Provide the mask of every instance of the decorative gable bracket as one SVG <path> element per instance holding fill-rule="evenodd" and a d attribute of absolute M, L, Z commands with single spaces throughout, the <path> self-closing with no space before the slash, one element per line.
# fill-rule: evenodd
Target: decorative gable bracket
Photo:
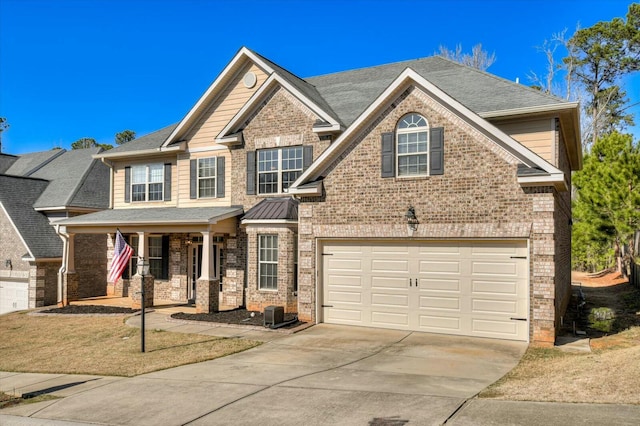
<path fill-rule="evenodd" d="M 343 126 L 337 123 L 331 123 L 327 121 L 322 120 L 318 119 L 314 124 L 312 130 L 315 133 L 319 136 L 334 135 L 340 133 L 344 130 Z"/>

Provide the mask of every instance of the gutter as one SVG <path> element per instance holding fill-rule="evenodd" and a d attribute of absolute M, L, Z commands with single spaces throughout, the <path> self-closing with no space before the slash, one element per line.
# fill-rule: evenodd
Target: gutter
<path fill-rule="evenodd" d="M 62 264 L 58 272 L 57 280 L 58 282 L 58 297 L 57 304 L 60 308 L 64 306 L 64 284 L 63 286 L 64 275 L 66 272 L 66 268 L 68 255 L 69 241 L 69 235 L 60 231 L 60 224 L 55 224 L 56 233 L 60 236 L 63 241 L 63 249 Z"/>

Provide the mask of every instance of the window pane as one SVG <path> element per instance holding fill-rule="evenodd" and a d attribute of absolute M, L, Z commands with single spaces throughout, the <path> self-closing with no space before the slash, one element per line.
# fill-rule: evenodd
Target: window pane
<path fill-rule="evenodd" d="M 133 166 L 131 169 L 131 174 L 132 182 L 133 184 L 146 183 L 146 166 Z"/>
<path fill-rule="evenodd" d="M 164 167 L 163 164 L 153 164 L 149 166 L 149 182 L 163 182 Z"/>
<path fill-rule="evenodd" d="M 283 182 L 282 183 L 282 189 L 284 190 L 288 188 L 300 175 L 302 171 L 293 171 L 289 172 L 284 172 L 282 175 Z"/>
<path fill-rule="evenodd" d="M 211 158 L 198 159 L 198 177 L 204 178 L 211 177 L 215 177 L 216 173 L 215 168 L 216 160 L 215 156 Z"/>
<path fill-rule="evenodd" d="M 132 186 L 132 201 L 144 201 L 146 200 L 145 195 L 145 189 L 146 185 L 144 184 L 135 184 L 133 185 Z"/>
<path fill-rule="evenodd" d="M 215 178 L 211 178 L 207 179 L 199 179 L 199 190 L 198 197 L 201 198 L 211 197 L 215 197 L 215 191 L 216 187 L 215 182 Z"/>
<path fill-rule="evenodd" d="M 266 193 L 277 193 L 278 190 L 277 185 L 277 173 L 259 173 L 259 193 L 263 194 Z"/>
<path fill-rule="evenodd" d="M 154 184 L 149 184 L 149 201 L 155 201 L 162 200 L 163 198 L 163 184 L 161 183 L 152 183 Z"/>
<path fill-rule="evenodd" d="M 259 235 L 259 260 L 259 285 L 260 289 L 277 289 L 277 283 L 278 249 L 278 240 L 276 235 Z"/>
<path fill-rule="evenodd" d="M 258 171 L 261 172 L 276 171 L 278 168 L 278 150 L 260 150 L 258 153 Z"/>

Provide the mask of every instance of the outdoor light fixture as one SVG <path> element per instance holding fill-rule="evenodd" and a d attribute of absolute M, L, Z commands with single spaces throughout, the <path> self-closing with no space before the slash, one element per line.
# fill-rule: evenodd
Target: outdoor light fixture
<path fill-rule="evenodd" d="M 11 259 L 7 259 L 5 262 L 5 267 L 10 268 L 8 269 L 12 269 L 12 263 Z"/>
<path fill-rule="evenodd" d="M 148 261 L 145 261 L 141 255 L 138 259 L 137 268 L 137 272 L 141 277 L 141 289 L 140 293 L 141 297 L 141 352 L 145 352 L 145 292 L 145 275 L 148 275 L 150 266 Z"/>
<path fill-rule="evenodd" d="M 415 231 L 417 230 L 419 222 L 416 216 L 414 207 L 410 205 L 407 211 L 404 215 L 407 221 L 407 228 L 410 236 L 412 236 Z"/>

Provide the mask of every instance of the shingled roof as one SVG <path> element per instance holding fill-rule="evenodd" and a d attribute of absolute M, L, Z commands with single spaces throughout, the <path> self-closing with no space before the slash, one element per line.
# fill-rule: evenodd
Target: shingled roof
<path fill-rule="evenodd" d="M 46 180 L 5 175 L 0 175 L 0 203 L 24 241 L 30 254 L 35 258 L 57 258 L 62 256 L 62 241 L 50 224 L 46 215 L 34 210 L 33 205 L 49 184 Z"/>
<path fill-rule="evenodd" d="M 528 87 L 501 78 L 496 76 L 452 61 L 439 56 L 424 58 L 365 68 L 308 78 L 304 80 L 315 86 L 319 93 L 333 109 L 345 124 L 350 125 L 407 67 L 412 69 L 453 98 L 477 114 L 521 108 L 564 103 L 563 100 Z"/>

